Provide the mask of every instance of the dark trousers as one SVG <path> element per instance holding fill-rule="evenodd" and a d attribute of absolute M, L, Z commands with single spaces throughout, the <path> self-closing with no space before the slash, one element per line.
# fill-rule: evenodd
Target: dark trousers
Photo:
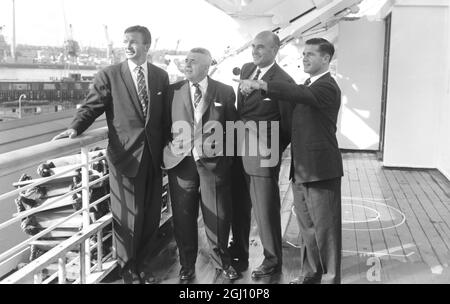
<path fill-rule="evenodd" d="M 124 176 L 112 165 L 109 166 L 110 175 L 111 201 L 111 209 L 113 217 L 114 244 L 119 263 L 122 268 L 129 267 L 137 271 L 142 271 L 148 257 L 159 227 L 161 213 L 162 195 L 162 177 L 160 168 L 153 168 L 149 150 L 146 144 L 138 173 L 136 177 L 132 178 Z"/>
<path fill-rule="evenodd" d="M 293 182 L 294 208 L 303 241 L 301 252 L 301 270 L 303 276 L 312 277 L 322 277 L 322 283 L 340 283 L 341 277 L 341 251 L 342 247 L 341 230 L 341 177 L 322 181 L 303 183 Z"/>
<path fill-rule="evenodd" d="M 199 161 L 196 162 L 192 156 L 187 156 L 174 168 L 168 170 L 169 185 L 173 216 L 174 232 L 180 256 L 180 263 L 182 267 L 190 268 L 194 268 L 197 257 L 198 247 L 198 227 L 197 222 L 198 218 L 199 202 L 201 207 L 206 233 L 211 250 L 211 258 L 216 268 L 228 268 L 231 262 L 227 247 L 230 228 L 231 206 L 231 195 L 228 171 L 221 174 L 214 174 L 209 170 Z"/>
<path fill-rule="evenodd" d="M 230 247 L 234 257 L 243 260 L 248 260 L 249 256 L 249 239 L 251 215 L 251 210 L 252 206 L 263 248 L 264 259 L 263 264 L 267 266 L 274 266 L 282 264 L 282 243 L 281 228 L 280 205 L 281 207 L 277 174 L 267 177 L 249 175 L 243 170 L 242 163 L 239 159 L 233 168 L 233 207 L 232 228 L 233 240 Z"/>

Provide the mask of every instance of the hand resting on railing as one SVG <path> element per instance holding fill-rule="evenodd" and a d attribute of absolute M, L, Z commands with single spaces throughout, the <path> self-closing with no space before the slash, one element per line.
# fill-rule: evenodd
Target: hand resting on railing
<path fill-rule="evenodd" d="M 52 138 L 52 141 L 60 139 L 70 137 L 68 138 L 72 138 L 71 139 L 76 137 L 77 135 L 77 131 L 71 128 L 64 131 Z"/>

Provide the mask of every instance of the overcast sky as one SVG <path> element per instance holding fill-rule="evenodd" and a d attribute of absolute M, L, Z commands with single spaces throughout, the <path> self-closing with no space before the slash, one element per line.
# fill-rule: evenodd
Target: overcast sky
<path fill-rule="evenodd" d="M 158 48 L 176 48 L 177 39 L 181 39 L 180 49 L 187 49 L 197 46 L 209 47 L 212 52 L 220 52 L 231 44 L 241 44 L 237 26 L 231 18 L 216 8 L 201 0 L 63 0 L 15 0 L 16 6 L 16 44 L 23 43 L 37 45 L 62 45 L 65 38 L 65 24 L 72 24 L 74 38 L 83 46 L 105 47 L 106 41 L 103 25 L 108 25 L 109 34 L 114 43 L 114 47 L 120 47 L 123 39 L 123 31 L 126 27 L 138 24 L 147 26 L 150 30 L 154 39 L 159 37 Z M 4 27 L 3 33 L 10 44 L 12 37 L 12 0 L 0 0 L 0 25 Z"/>

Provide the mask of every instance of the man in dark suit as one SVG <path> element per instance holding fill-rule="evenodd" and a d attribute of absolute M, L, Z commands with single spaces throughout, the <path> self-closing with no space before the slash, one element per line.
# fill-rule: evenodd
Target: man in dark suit
<path fill-rule="evenodd" d="M 304 85 L 298 85 L 275 81 L 246 81 L 239 86 L 246 93 L 256 90 L 263 90 L 266 96 L 291 101 L 296 104 L 293 115 L 292 138 L 292 150 L 293 163 L 291 169 L 293 176 L 293 188 L 295 212 L 300 228 L 300 232 L 304 243 L 301 250 L 301 276 L 290 283 L 296 284 L 303 283 L 340 283 L 341 275 L 341 180 L 343 173 L 342 160 L 336 137 L 336 125 L 341 99 L 341 92 L 336 82 L 329 72 L 329 65 L 334 53 L 334 46 L 326 40 L 321 38 L 307 40 L 303 54 L 304 71 L 311 75 Z"/>
<path fill-rule="evenodd" d="M 106 113 L 109 141 L 107 151 L 110 172 L 111 206 L 113 217 L 114 243 L 124 283 L 132 283 L 137 278 L 148 283 L 155 282 L 150 272 L 146 273 L 145 264 L 151 245 L 159 226 L 162 197 L 162 175 L 161 171 L 163 140 L 162 136 L 164 99 L 169 84 L 168 73 L 147 61 L 147 54 L 151 44 L 151 35 L 147 27 L 133 26 L 124 31 L 124 43 L 127 60 L 119 64 L 110 66 L 98 72 L 85 103 L 78 111 L 69 129 L 54 138 L 72 137 L 82 134 L 101 114 Z"/>
<path fill-rule="evenodd" d="M 251 143 L 253 137 L 259 149 L 256 154 L 251 154 L 251 149 L 236 152 L 243 157 L 236 157 L 233 170 L 233 208 L 232 231 L 233 236 L 230 249 L 237 269 L 242 271 L 248 269 L 249 249 L 249 237 L 252 205 L 263 248 L 264 259 L 261 265 L 252 271 L 252 278 L 256 279 L 281 272 L 282 260 L 282 243 L 280 209 L 280 198 L 278 182 L 281 155 L 289 143 L 290 139 L 291 119 L 293 106 L 288 102 L 282 102 L 277 98 L 265 98 L 258 90 L 247 95 L 238 92 L 237 108 L 240 120 L 247 125 L 245 142 Z M 264 31 L 256 35 L 252 43 L 253 62 L 244 64 L 241 70 L 240 79 L 261 79 L 267 81 L 279 81 L 289 83 L 294 83 L 293 79 L 274 61 L 279 49 L 280 41 L 277 35 L 269 31 Z M 261 133 L 260 122 L 267 122 L 267 134 Z M 261 147 L 270 147 L 272 151 L 262 151 Z M 265 164 L 263 163 L 273 157 L 275 161 Z"/>
<path fill-rule="evenodd" d="M 237 279 L 239 275 L 231 265 L 231 259 L 227 248 L 230 229 L 231 207 L 230 172 L 232 157 L 225 156 L 226 148 L 226 121 L 234 122 L 237 118 L 235 106 L 235 94 L 232 87 L 214 80 L 207 76 L 212 59 L 209 51 L 202 48 L 194 48 L 187 54 L 185 70 L 186 80 L 170 85 L 168 93 L 168 109 L 170 141 L 164 150 L 164 166 L 168 171 L 170 195 L 173 214 L 174 233 L 179 251 L 181 268 L 179 276 L 181 281 L 189 281 L 195 277 L 195 265 L 198 247 L 198 233 L 197 220 L 200 200 L 201 208 L 207 236 L 211 249 L 212 262 L 225 278 L 231 280 Z M 233 142 L 229 143 L 234 146 Z"/>

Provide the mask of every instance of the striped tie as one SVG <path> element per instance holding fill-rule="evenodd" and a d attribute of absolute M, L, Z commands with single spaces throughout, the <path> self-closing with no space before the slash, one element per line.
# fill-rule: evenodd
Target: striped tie
<path fill-rule="evenodd" d="M 139 100 L 141 104 L 144 116 L 145 118 L 147 114 L 148 100 L 148 96 L 146 83 L 144 73 L 144 69 L 140 66 L 137 67 L 138 71 L 137 78 L 138 90 L 138 94 Z"/>
<path fill-rule="evenodd" d="M 259 80 L 259 77 L 261 73 L 261 70 L 258 68 L 256 73 L 254 77 L 253 76 L 253 80 Z"/>
<path fill-rule="evenodd" d="M 196 83 L 192 85 L 196 88 L 194 94 L 194 108 L 198 108 L 197 107 L 200 102 L 202 97 L 202 93 L 200 89 L 200 85 L 197 83 Z"/>

